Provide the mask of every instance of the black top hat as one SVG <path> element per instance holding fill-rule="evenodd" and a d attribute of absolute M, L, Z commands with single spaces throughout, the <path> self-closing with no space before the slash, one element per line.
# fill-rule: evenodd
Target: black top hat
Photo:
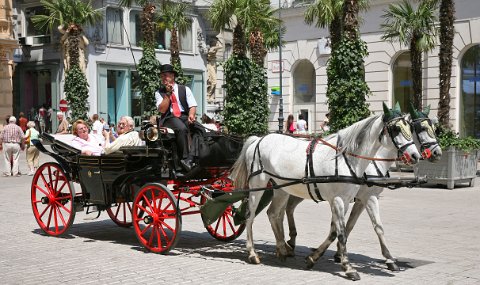
<path fill-rule="evenodd" d="M 169 72 L 174 73 L 175 76 L 178 76 L 178 74 L 174 69 L 174 67 L 170 64 L 164 64 L 162 65 L 161 65 L 160 69 L 160 73 L 164 73 Z"/>

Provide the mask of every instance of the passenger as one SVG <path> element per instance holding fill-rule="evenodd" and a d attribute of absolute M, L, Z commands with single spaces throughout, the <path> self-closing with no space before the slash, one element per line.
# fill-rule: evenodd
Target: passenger
<path fill-rule="evenodd" d="M 65 115 L 61 111 L 57 112 L 57 117 L 59 124 L 57 128 L 56 134 L 67 134 L 68 132 L 69 122 L 65 119 Z"/>
<path fill-rule="evenodd" d="M 101 140 L 96 136 L 92 134 L 89 134 L 89 128 L 86 122 L 82 120 L 77 120 L 73 125 L 72 130 L 73 128 L 73 135 L 76 137 L 71 141 L 71 145 L 75 148 L 81 150 L 82 155 L 89 155 L 87 156 L 93 155 L 97 156 L 103 154 L 103 145 Z"/>
<path fill-rule="evenodd" d="M 117 126 L 117 130 L 118 136 L 113 142 L 110 142 L 110 135 L 111 137 L 110 131 L 104 130 L 103 132 L 105 139 L 105 146 L 104 150 L 105 154 L 109 154 L 119 150 L 122 146 L 139 146 L 142 142 L 137 131 L 134 131 L 135 124 L 133 118 L 129 116 L 122 116 Z"/>

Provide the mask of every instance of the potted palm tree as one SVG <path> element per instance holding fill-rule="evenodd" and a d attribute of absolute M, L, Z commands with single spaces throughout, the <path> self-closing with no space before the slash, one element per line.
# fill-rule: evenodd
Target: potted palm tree
<path fill-rule="evenodd" d="M 474 179 L 477 173 L 478 150 L 480 149 L 480 140 L 470 137 L 459 137 L 459 134 L 442 127 L 438 127 L 437 132 L 437 139 L 443 152 L 442 158 L 437 163 L 432 163 L 425 161 L 421 161 L 415 169 L 416 176 L 422 177 L 426 176 L 428 183 L 432 183 L 445 184 L 448 189 L 453 189 L 457 183 L 467 183 L 470 187 L 474 186 Z"/>

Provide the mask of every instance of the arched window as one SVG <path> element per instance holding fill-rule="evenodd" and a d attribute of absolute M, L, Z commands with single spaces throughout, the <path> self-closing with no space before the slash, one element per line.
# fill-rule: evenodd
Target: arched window
<path fill-rule="evenodd" d="M 407 111 L 413 93 L 410 52 L 405 52 L 398 56 L 393 65 L 393 70 L 392 68 L 393 76 L 393 104 L 399 103 L 402 111 Z"/>
<path fill-rule="evenodd" d="M 296 104 L 315 103 L 315 72 L 313 64 L 307 60 L 301 60 L 298 64 L 294 71 L 293 77 L 294 81 L 294 103 Z"/>
<path fill-rule="evenodd" d="M 461 102 L 460 115 L 460 131 L 463 136 L 472 136 L 480 138 L 480 98 L 476 97 L 480 95 L 480 45 L 475 45 L 467 50 L 467 51 L 462 58 L 461 63 L 461 97 L 460 104 Z"/>

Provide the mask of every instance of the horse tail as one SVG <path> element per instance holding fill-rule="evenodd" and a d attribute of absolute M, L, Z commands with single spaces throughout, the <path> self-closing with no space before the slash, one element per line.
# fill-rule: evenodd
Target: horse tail
<path fill-rule="evenodd" d="M 234 182 L 235 187 L 245 188 L 248 184 L 248 176 L 249 176 L 247 164 L 246 153 L 249 147 L 253 144 L 257 142 L 260 138 L 256 136 L 250 136 L 246 141 L 243 146 L 240 154 L 238 158 L 234 164 L 231 171 L 231 178 Z"/>

